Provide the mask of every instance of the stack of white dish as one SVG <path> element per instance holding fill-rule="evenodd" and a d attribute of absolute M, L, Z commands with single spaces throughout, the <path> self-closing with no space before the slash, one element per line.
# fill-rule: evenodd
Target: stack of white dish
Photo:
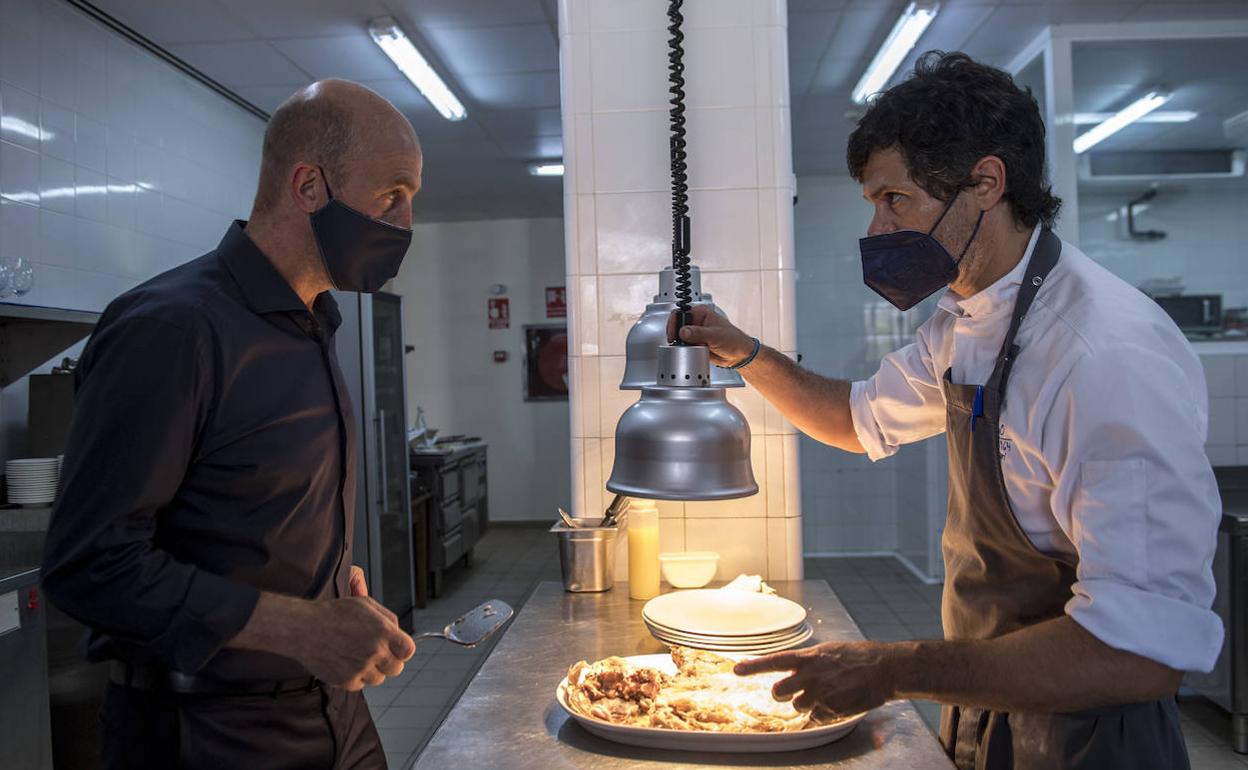
<path fill-rule="evenodd" d="M 28 506 L 45 505 L 54 502 L 59 486 L 61 467 L 61 457 L 43 458 L 15 459 L 6 461 L 5 468 L 9 503 Z"/>
<path fill-rule="evenodd" d="M 721 652 L 759 654 L 775 652 L 799 645 L 813 635 L 806 611 L 801 605 L 779 596 L 722 589 L 697 589 L 664 594 L 649 601 L 643 609 L 643 619 L 654 638 L 665 643 Z"/>

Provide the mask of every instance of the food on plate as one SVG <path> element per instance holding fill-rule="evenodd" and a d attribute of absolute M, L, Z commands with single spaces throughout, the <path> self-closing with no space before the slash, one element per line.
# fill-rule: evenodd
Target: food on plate
<path fill-rule="evenodd" d="M 782 672 L 740 677 L 733 673 L 734 660 L 710 652 L 677 646 L 671 649 L 671 658 L 677 669 L 675 674 L 631 664 L 623 658 L 613 657 L 591 663 L 580 661 L 569 669 L 564 695 L 569 707 L 581 715 L 618 725 L 661 728 L 676 730 L 748 733 L 792 732 L 816 724 L 810 713 L 797 711 L 789 702 L 777 702 L 771 695 L 772 685 L 788 675 Z"/>

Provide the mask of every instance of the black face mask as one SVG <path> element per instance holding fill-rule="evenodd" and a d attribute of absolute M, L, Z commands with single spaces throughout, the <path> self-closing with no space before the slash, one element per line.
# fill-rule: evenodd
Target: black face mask
<path fill-rule="evenodd" d="M 985 212 L 981 211 L 970 237 L 956 260 L 951 257 L 947 251 L 932 235 L 956 200 L 956 196 L 946 207 L 928 233 L 906 230 L 863 238 L 859 241 L 863 267 L 864 283 L 900 310 L 907 311 L 957 277 L 959 265 L 977 234 Z"/>
<path fill-rule="evenodd" d="M 310 215 L 311 225 L 319 252 L 334 287 L 340 290 L 370 293 L 380 290 L 384 283 L 397 275 L 412 238 L 412 231 L 370 217 L 348 206 L 335 198 L 322 169 L 321 173 L 329 200 L 325 205 Z"/>

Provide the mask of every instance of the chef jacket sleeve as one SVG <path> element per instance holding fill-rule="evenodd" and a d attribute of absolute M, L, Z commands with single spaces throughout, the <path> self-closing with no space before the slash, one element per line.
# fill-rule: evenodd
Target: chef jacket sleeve
<path fill-rule="evenodd" d="M 45 547 L 42 584 L 54 604 L 82 622 L 146 650 L 173 669 L 189 673 L 198 670 L 247 623 L 259 597 L 258 589 L 176 560 L 157 545 L 161 510 L 174 498 L 194 454 L 197 436 L 209 413 L 211 375 L 204 334 L 196 334 L 193 323 L 182 324 L 164 318 L 122 317 L 99 327 L 87 346 L 79 367 L 74 416 L 64 463 L 62 487 L 53 513 Z"/>
<path fill-rule="evenodd" d="M 916 341 L 885 356 L 878 370 L 870 379 L 851 383 L 850 408 L 856 435 L 871 461 L 877 461 L 896 453 L 901 445 L 918 441 L 944 432 L 946 417 L 945 403 L 927 339 L 930 322 L 920 327 Z"/>
<path fill-rule="evenodd" d="M 1206 395 L 1198 362 L 1187 367 L 1197 373 L 1188 375 L 1179 363 L 1140 346 L 1119 343 L 1114 349 L 1089 354 L 1075 363 L 1043 428 L 1044 456 L 1053 459 L 1054 513 L 1078 551 L 1077 581 L 1065 612 L 1108 646 L 1133 652 L 1179 670 L 1210 671 L 1221 647 L 1224 630 L 1217 615 L 1210 609 L 1215 590 L 1211 569 L 1221 504 L 1210 464 L 1204 451 Z"/>

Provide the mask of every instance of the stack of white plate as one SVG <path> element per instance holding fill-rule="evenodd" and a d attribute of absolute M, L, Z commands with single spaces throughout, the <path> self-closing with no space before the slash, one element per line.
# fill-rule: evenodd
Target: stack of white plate
<path fill-rule="evenodd" d="M 649 601 L 643 609 L 643 618 L 652 635 L 664 643 L 722 652 L 762 654 L 788 649 L 808 640 L 813 634 L 805 609 L 799 604 L 775 595 L 718 589 L 697 589 L 664 594 Z"/>
<path fill-rule="evenodd" d="M 49 504 L 54 501 L 59 487 L 61 464 L 60 457 L 7 460 L 5 466 L 9 503 L 32 506 Z"/>

